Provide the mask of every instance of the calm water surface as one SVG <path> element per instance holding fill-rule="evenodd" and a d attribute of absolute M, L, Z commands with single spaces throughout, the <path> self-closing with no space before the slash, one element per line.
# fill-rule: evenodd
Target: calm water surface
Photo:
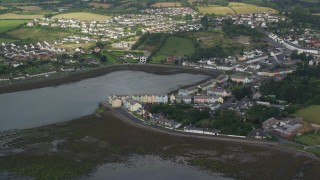
<path fill-rule="evenodd" d="M 0 131 L 14 129 L 30 128 L 69 120 L 93 113 L 99 103 L 106 99 L 108 95 L 113 94 L 155 93 L 165 93 L 177 89 L 182 86 L 195 83 L 208 77 L 204 75 L 181 74 L 169 75 L 158 75 L 150 74 L 138 71 L 118 71 L 102 76 L 84 80 L 78 82 L 55 87 L 50 87 L 26 91 L 4 94 L 0 94 Z"/>
<path fill-rule="evenodd" d="M 113 180 L 128 180 L 126 179 L 135 180 L 197 180 L 230 180 L 230 178 L 225 178 L 218 174 L 207 172 L 209 171 L 203 171 L 194 167 L 176 163 L 170 161 L 164 160 L 156 156 L 132 156 L 127 163 L 111 163 L 101 166 L 93 173 L 85 177 L 79 179 L 82 180 L 106 180 L 104 179 Z"/>

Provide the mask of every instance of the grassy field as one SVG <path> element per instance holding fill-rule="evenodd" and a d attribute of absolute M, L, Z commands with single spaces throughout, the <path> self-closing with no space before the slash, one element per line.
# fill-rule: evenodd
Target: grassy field
<path fill-rule="evenodd" d="M 314 106 L 310 106 L 306 108 L 299 110 L 295 113 L 293 115 L 297 117 L 303 117 L 305 121 L 307 121 L 313 123 L 320 124 L 320 105 L 312 105 Z"/>
<path fill-rule="evenodd" d="M 249 4 L 233 2 L 231 2 L 230 1 L 229 6 L 225 7 L 216 5 L 210 6 L 199 6 L 198 8 L 200 13 L 204 14 L 208 13 L 209 14 L 213 13 L 218 15 L 237 14 L 245 14 L 259 12 L 266 12 L 268 11 L 273 13 L 277 13 L 277 11 L 271 8 L 258 6 Z"/>
<path fill-rule="evenodd" d="M 19 29 L 11 31 L 8 34 L 18 39 L 25 40 L 32 42 L 45 41 L 50 41 L 55 40 L 62 37 L 69 35 L 69 33 L 60 31 L 56 31 L 52 30 L 37 28 L 21 28 L 23 29 Z"/>
<path fill-rule="evenodd" d="M 83 48 L 84 49 L 92 49 L 95 45 L 95 43 L 80 43 L 78 44 L 62 44 L 57 46 L 57 47 L 62 48 L 69 50 L 73 50 L 79 47 Z"/>
<path fill-rule="evenodd" d="M 0 19 L 32 19 L 41 18 L 44 16 L 42 15 L 34 14 L 30 15 L 22 14 L 8 13 L 6 14 L 2 14 L 0 15 Z"/>
<path fill-rule="evenodd" d="M 166 41 L 159 51 L 152 57 L 152 59 L 151 63 L 158 63 L 163 60 L 166 60 L 167 56 L 172 56 L 170 55 L 177 56 L 181 56 L 188 55 L 192 54 L 195 50 L 195 49 L 194 45 L 190 39 L 180 37 L 170 36 Z"/>
<path fill-rule="evenodd" d="M 126 55 L 131 54 L 138 57 L 141 56 L 145 55 L 144 54 L 143 52 L 137 51 L 112 51 L 109 53 L 111 53 L 119 59 L 119 58 L 123 58 Z M 136 63 L 139 62 L 139 59 L 128 58 L 124 59 L 128 62 L 132 63 Z"/>
<path fill-rule="evenodd" d="M 63 18 L 70 19 L 87 20 L 87 21 L 94 20 L 101 21 L 111 18 L 110 16 L 101 15 L 97 14 L 81 12 L 76 12 L 78 13 L 71 13 L 59 14 L 52 17 L 55 18 Z"/>
<path fill-rule="evenodd" d="M 179 7 L 182 5 L 180 3 L 168 2 L 163 2 L 159 3 L 156 3 L 151 6 L 153 7 Z"/>
<path fill-rule="evenodd" d="M 277 13 L 277 11 L 271 8 L 267 7 L 263 7 L 249 4 L 233 2 L 230 2 L 229 4 L 229 8 L 230 7 L 235 10 L 237 14 L 244 14 L 260 12 L 266 12 Z"/>
<path fill-rule="evenodd" d="M 296 139 L 295 140 L 300 143 L 307 145 L 313 146 L 320 145 L 320 131 L 318 131 L 316 135 L 314 132 L 310 132 L 301 136 L 296 137 Z"/>
<path fill-rule="evenodd" d="M 239 44 L 239 43 L 230 38 L 225 36 L 224 33 L 219 31 L 215 32 L 197 31 L 199 32 L 188 32 L 183 34 L 188 37 L 193 39 L 199 43 L 201 47 L 206 48 L 212 47 L 216 45 L 221 45 L 224 47 L 234 46 L 235 44 Z"/>
<path fill-rule="evenodd" d="M 217 15 L 224 15 L 231 14 L 235 14 L 235 13 L 230 7 L 214 6 L 198 6 L 199 12 L 203 14 L 209 14 L 213 13 Z"/>
<path fill-rule="evenodd" d="M 111 4 L 100 3 L 92 2 L 94 3 L 89 3 L 90 6 L 94 6 L 96 8 L 109 8 L 113 5 Z"/>
<path fill-rule="evenodd" d="M 0 20 L 0 33 L 6 32 L 13 29 L 22 24 L 28 22 L 27 20 Z"/>
<path fill-rule="evenodd" d="M 42 10 L 42 8 L 38 6 L 18 6 L 16 7 L 25 11 L 38 11 Z"/>

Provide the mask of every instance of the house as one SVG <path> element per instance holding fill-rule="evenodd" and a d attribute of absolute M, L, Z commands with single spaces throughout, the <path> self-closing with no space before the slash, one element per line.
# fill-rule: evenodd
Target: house
<path fill-rule="evenodd" d="M 161 125 L 167 128 L 174 129 L 179 128 L 181 125 L 181 123 L 176 122 L 172 120 L 169 120 L 165 118 L 162 117 L 155 120 L 155 122 L 156 124 Z"/>
<path fill-rule="evenodd" d="M 303 124 L 303 119 L 301 118 L 285 118 L 281 119 L 269 118 L 269 119 L 263 122 L 262 125 L 263 129 L 285 138 L 291 138 L 302 128 Z"/>
<path fill-rule="evenodd" d="M 239 83 L 248 84 L 246 83 L 251 83 L 252 81 L 252 80 L 246 77 L 240 76 L 231 76 L 230 79 L 235 82 Z"/>
<path fill-rule="evenodd" d="M 180 103 L 179 104 L 183 103 L 187 104 L 191 104 L 192 100 L 191 96 L 176 96 L 175 99 L 176 103 Z"/>
<path fill-rule="evenodd" d="M 209 101 L 209 97 L 207 96 L 201 95 L 197 95 L 195 96 L 194 97 L 194 103 L 197 104 L 207 104 Z"/>
<path fill-rule="evenodd" d="M 214 82 L 216 81 L 211 80 L 206 82 L 205 82 L 198 85 L 198 88 L 200 88 L 205 91 L 209 89 L 210 88 L 214 87 L 216 83 Z"/>
<path fill-rule="evenodd" d="M 213 111 L 217 110 L 221 105 L 219 104 L 221 103 L 216 102 L 212 104 L 208 107 Z"/>
<path fill-rule="evenodd" d="M 97 46 L 94 48 L 94 52 L 97 53 L 99 53 L 101 50 L 101 48 Z"/>
<path fill-rule="evenodd" d="M 264 130 L 254 130 L 248 134 L 248 137 L 252 138 L 263 139 L 271 137 L 271 134 L 268 132 Z"/>
<path fill-rule="evenodd" d="M 216 78 L 219 83 L 222 83 L 227 81 L 229 77 L 230 76 L 224 75 L 220 75 Z"/>
<path fill-rule="evenodd" d="M 223 97 L 231 96 L 231 93 L 226 91 L 225 89 L 221 88 L 211 88 L 213 89 L 208 89 L 207 94 L 210 95 L 222 96 Z"/>
<path fill-rule="evenodd" d="M 189 95 L 189 91 L 186 89 L 179 89 L 178 94 L 180 96 L 188 96 Z"/>
<path fill-rule="evenodd" d="M 170 103 L 175 103 L 176 99 L 177 98 L 173 95 L 175 94 L 171 94 L 170 99 Z"/>
<path fill-rule="evenodd" d="M 166 103 L 164 104 L 168 103 L 168 95 L 166 94 L 162 95 L 156 95 L 156 103 Z"/>
<path fill-rule="evenodd" d="M 122 100 L 119 98 L 113 98 L 112 101 L 111 105 L 112 103 L 112 107 L 117 108 L 117 107 L 121 107 L 122 105 Z"/>
<path fill-rule="evenodd" d="M 197 92 L 198 92 L 198 87 L 194 86 L 187 88 L 188 94 L 188 95 L 193 94 Z"/>
<path fill-rule="evenodd" d="M 256 100 L 260 98 L 261 96 L 262 95 L 258 92 L 257 92 L 253 94 L 252 98 Z"/>

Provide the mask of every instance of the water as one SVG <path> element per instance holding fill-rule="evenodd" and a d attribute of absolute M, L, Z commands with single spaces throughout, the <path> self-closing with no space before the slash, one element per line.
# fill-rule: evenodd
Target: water
<path fill-rule="evenodd" d="M 106 180 L 104 179 L 113 180 L 124 180 L 128 179 L 133 180 L 176 180 L 180 179 L 187 180 L 226 180 L 231 178 L 225 178 L 218 174 L 200 170 L 194 167 L 193 167 L 164 160 L 156 156 L 132 156 L 127 163 L 109 163 L 99 167 L 96 171 L 89 175 L 79 179 L 82 180 Z"/>
<path fill-rule="evenodd" d="M 167 93 L 180 87 L 185 85 L 192 84 L 205 79 L 208 76 L 202 75 L 183 74 L 167 75 L 157 75 L 136 71 L 118 71 L 102 76 L 84 80 L 74 83 L 54 87 L 50 87 L 26 91 L 4 94 L 0 94 L 0 131 L 7 130 L 29 128 L 65 121 L 91 114 L 94 112 L 98 105 L 98 103 L 104 101 L 108 95 L 113 94 L 163 93 Z"/>

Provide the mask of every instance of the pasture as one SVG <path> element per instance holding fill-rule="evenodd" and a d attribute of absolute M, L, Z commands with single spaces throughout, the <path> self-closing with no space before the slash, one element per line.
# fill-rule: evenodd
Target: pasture
<path fill-rule="evenodd" d="M 231 14 L 235 14 L 235 12 L 229 7 L 218 6 L 214 5 L 216 6 L 198 6 L 199 12 L 203 14 L 211 14 L 213 13 L 217 15 L 224 15 Z"/>
<path fill-rule="evenodd" d="M 295 113 L 293 115 L 297 117 L 303 117 L 304 120 L 312 123 L 320 124 L 320 105 L 314 105 L 310 106 L 306 108 L 299 110 Z"/>
<path fill-rule="evenodd" d="M 38 11 L 42 10 L 42 8 L 38 6 L 18 6 L 16 7 L 25 11 Z"/>
<path fill-rule="evenodd" d="M 18 26 L 27 22 L 29 21 L 27 20 L 0 20 L 0 33 L 3 33 L 11 30 L 16 28 Z"/>
<path fill-rule="evenodd" d="M 0 15 L 0 19 L 33 19 L 42 18 L 43 16 L 44 15 L 36 14 L 29 14 L 31 15 L 23 14 L 7 13 L 6 14 L 2 14 Z"/>
<path fill-rule="evenodd" d="M 162 60 L 166 60 L 167 57 L 172 55 L 173 56 L 181 56 L 188 55 L 192 54 L 195 50 L 195 47 L 193 43 L 190 39 L 179 37 L 173 36 L 169 36 L 163 45 L 158 52 L 156 52 L 154 56 L 152 58 L 151 63 L 158 63 L 162 61 Z"/>
<path fill-rule="evenodd" d="M 300 143 L 307 145 L 313 146 L 318 145 L 320 145 L 320 131 L 319 131 L 315 134 L 314 132 L 310 132 L 305 134 L 301 136 L 296 137 L 295 140 Z"/>
<path fill-rule="evenodd" d="M 264 12 L 277 13 L 277 11 L 271 8 L 267 7 L 258 6 L 249 4 L 233 2 L 230 2 L 228 6 L 235 10 L 237 14 L 246 14 L 253 13 Z"/>
<path fill-rule="evenodd" d="M 264 12 L 277 13 L 277 11 L 271 8 L 253 5 L 249 4 L 233 2 L 230 2 L 228 6 L 225 7 L 223 6 L 214 5 L 210 6 L 199 6 L 198 8 L 200 13 L 204 14 L 208 13 L 209 14 L 213 13 L 218 15 L 237 14 L 246 14 L 253 13 Z"/>
<path fill-rule="evenodd" d="M 63 18 L 68 19 L 75 19 L 89 21 L 94 20 L 101 21 L 111 18 L 110 16 L 103 15 L 90 13 L 82 12 L 78 12 L 74 13 L 68 13 L 60 14 L 53 16 L 53 18 L 57 18 L 59 19 Z"/>
<path fill-rule="evenodd" d="M 182 5 L 180 3 L 170 2 L 159 2 L 161 3 L 156 3 L 151 6 L 154 7 L 159 7 L 157 8 L 162 7 L 179 7 Z"/>
<path fill-rule="evenodd" d="M 94 7 L 97 8 L 106 8 L 106 9 L 111 7 L 113 5 L 111 4 L 100 3 L 92 2 L 94 3 L 89 3 L 89 5 Z"/>

